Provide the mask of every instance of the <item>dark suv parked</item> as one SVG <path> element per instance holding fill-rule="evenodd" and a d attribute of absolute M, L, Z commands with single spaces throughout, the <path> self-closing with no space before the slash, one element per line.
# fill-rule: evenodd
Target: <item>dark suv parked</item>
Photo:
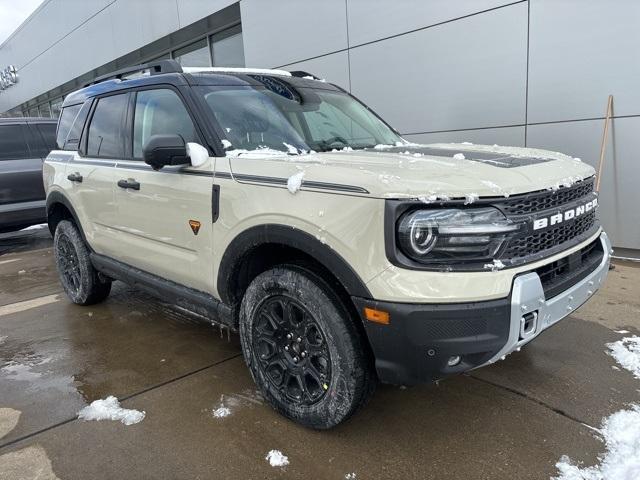
<path fill-rule="evenodd" d="M 45 196 L 42 175 L 42 164 L 44 159 L 55 146 L 56 128 L 57 120 L 42 118 L 0 118 L 0 232 L 13 231 L 35 224 L 46 222 Z"/>

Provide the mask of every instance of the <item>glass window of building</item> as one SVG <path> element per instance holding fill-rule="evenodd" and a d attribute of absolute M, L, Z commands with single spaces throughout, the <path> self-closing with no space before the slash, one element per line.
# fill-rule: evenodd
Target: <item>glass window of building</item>
<path fill-rule="evenodd" d="M 210 55 L 207 46 L 207 39 L 203 39 L 192 44 L 177 50 L 173 51 L 173 57 L 180 65 L 190 67 L 207 67 L 211 66 Z"/>
<path fill-rule="evenodd" d="M 28 111 L 28 116 L 31 117 L 38 117 L 39 115 L 38 108 L 36 107 L 31 107 Z"/>
<path fill-rule="evenodd" d="M 211 53 L 214 66 L 229 67 L 244 67 L 245 65 L 243 42 L 241 27 L 237 26 L 215 35 L 211 36 Z"/>
<path fill-rule="evenodd" d="M 39 116 L 42 117 L 51 117 L 51 112 L 49 103 L 44 103 L 39 106 Z"/>

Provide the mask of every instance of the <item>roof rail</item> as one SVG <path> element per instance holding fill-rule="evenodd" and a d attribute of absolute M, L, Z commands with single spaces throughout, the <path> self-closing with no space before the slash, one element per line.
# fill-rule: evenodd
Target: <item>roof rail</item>
<path fill-rule="evenodd" d="M 134 73 L 148 70 L 150 75 L 154 75 L 168 73 L 182 73 L 183 71 L 178 61 L 166 59 L 125 68 L 99 77 L 84 85 L 85 87 L 113 79 L 122 79 L 123 76 Z"/>
<path fill-rule="evenodd" d="M 291 76 L 300 78 L 309 77 L 314 79 L 315 80 L 321 80 L 320 78 L 312 74 L 305 71 L 290 71 Z"/>

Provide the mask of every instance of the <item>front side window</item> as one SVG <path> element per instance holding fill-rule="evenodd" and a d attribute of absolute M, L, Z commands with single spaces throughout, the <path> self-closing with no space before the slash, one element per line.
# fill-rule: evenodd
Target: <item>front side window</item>
<path fill-rule="evenodd" d="M 128 99 L 128 94 L 118 94 L 108 97 L 104 97 L 99 99 L 89 126 L 87 145 L 87 155 L 97 157 L 120 158 L 124 158 L 124 148 L 123 127 Z"/>
<path fill-rule="evenodd" d="M 266 87 L 198 87 L 200 91 L 220 126 L 235 149 L 253 150 L 263 148 L 292 152 L 292 146 L 299 150 L 329 151 L 349 147 L 355 149 L 370 148 L 378 144 L 394 144 L 403 139 L 362 104 L 348 94 L 337 91 L 304 87 L 295 88 L 283 80 L 272 77 L 254 76 Z"/>
<path fill-rule="evenodd" d="M 14 125 L 0 125 L 0 160 L 6 160 L 23 159 L 29 157 L 29 151 L 24 134 L 23 125 L 16 124 Z"/>
<path fill-rule="evenodd" d="M 185 142 L 199 142 L 193 122 L 180 98 L 172 89 L 159 89 L 155 90 L 144 90 L 137 92 L 134 119 L 133 146 L 133 158 L 142 158 L 142 153 L 144 146 L 151 136 L 163 134 L 176 134 L 181 136 Z"/>

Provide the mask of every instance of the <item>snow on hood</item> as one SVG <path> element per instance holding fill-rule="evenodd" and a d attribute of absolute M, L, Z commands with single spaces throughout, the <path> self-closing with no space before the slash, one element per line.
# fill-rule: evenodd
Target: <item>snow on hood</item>
<path fill-rule="evenodd" d="M 303 168 L 305 181 L 322 182 L 355 186 L 366 189 L 370 196 L 381 198 L 420 198 L 430 201 L 454 198 L 475 199 L 479 197 L 497 197 L 567 186 L 595 174 L 593 168 L 577 159 L 560 153 L 536 149 L 468 144 L 437 144 L 423 145 L 409 143 L 401 145 L 379 145 L 374 148 L 363 150 L 346 149 L 319 153 L 314 152 L 294 155 L 289 152 L 271 150 L 227 152 L 233 173 L 257 176 L 264 176 L 288 179 Z"/>

